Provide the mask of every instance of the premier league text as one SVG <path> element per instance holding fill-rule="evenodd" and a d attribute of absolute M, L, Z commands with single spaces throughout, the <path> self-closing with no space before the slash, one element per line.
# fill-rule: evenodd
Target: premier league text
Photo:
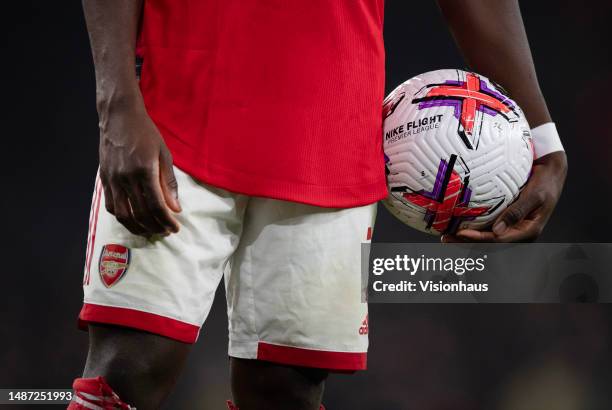
<path fill-rule="evenodd" d="M 439 128 L 443 114 L 439 114 L 406 123 L 385 132 L 385 141 L 389 143 L 397 141 L 408 136 L 433 129 Z"/>

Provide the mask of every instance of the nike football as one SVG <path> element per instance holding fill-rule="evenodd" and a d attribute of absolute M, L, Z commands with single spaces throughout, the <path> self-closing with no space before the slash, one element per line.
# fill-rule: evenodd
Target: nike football
<path fill-rule="evenodd" d="M 476 73 L 449 69 L 429 72 L 412 78 L 399 86 L 384 100 L 384 148 L 389 195 L 383 202 L 389 211 L 404 223 L 421 231 L 436 235 L 455 232 L 459 229 L 468 228 L 481 230 L 490 226 L 501 212 L 517 197 L 530 175 L 533 159 L 533 149 L 529 126 L 522 111 L 499 85 Z"/>

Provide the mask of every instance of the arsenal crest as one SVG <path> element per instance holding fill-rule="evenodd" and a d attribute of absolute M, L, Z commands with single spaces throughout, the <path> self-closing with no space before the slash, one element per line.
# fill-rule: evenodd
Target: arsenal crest
<path fill-rule="evenodd" d="M 124 246 L 115 244 L 109 244 L 102 247 L 99 262 L 99 273 L 102 281 L 106 287 L 110 287 L 116 284 L 126 273 L 128 269 L 130 260 L 130 249 Z"/>

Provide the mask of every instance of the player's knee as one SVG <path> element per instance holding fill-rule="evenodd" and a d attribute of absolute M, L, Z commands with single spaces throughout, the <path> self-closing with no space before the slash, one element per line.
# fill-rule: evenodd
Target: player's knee
<path fill-rule="evenodd" d="M 126 329 L 106 326 L 90 325 L 90 347 L 85 370 L 84 377 L 91 378 L 103 377 L 119 396 L 138 408 L 154 408 L 158 407 L 174 385 L 188 352 L 189 345 L 147 333 Z"/>
<path fill-rule="evenodd" d="M 328 375 L 327 371 L 320 369 L 297 367 L 290 366 L 283 369 L 277 382 L 272 384 L 272 388 L 274 393 L 280 396 L 284 396 L 288 399 L 297 403 L 309 403 L 318 405 L 322 398 L 324 386 Z M 267 381 L 276 379 L 277 373 L 271 370 L 270 377 Z"/>
<path fill-rule="evenodd" d="M 159 336 L 140 331 L 112 326 L 90 325 L 90 345 L 87 368 L 95 367 L 98 374 L 102 370 L 120 369 L 123 373 L 129 372 L 134 375 L 147 375 L 156 376 L 177 373 L 181 369 L 190 345 Z"/>
<path fill-rule="evenodd" d="M 258 408 L 266 406 L 270 408 L 283 408 L 276 405 L 291 403 L 291 408 L 298 409 L 318 409 L 320 404 L 328 371 L 320 369 L 280 365 L 262 361 L 238 359 L 232 358 L 232 388 L 238 406 L 242 408 Z"/>

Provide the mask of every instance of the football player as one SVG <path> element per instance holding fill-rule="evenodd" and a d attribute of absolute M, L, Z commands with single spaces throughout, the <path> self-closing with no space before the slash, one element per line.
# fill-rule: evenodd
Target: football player
<path fill-rule="evenodd" d="M 365 370 L 368 339 L 367 304 L 361 302 L 360 244 L 371 239 L 377 201 L 387 196 L 381 134 L 384 85 L 383 0 L 199 0 L 83 0 L 95 67 L 100 135 L 100 165 L 92 206 L 83 285 L 85 296 L 79 322 L 89 330 L 90 346 L 83 376 L 74 382 L 75 396 L 70 409 L 158 408 L 175 383 L 206 318 L 219 282 L 225 278 L 229 324 L 229 350 L 234 408 L 312 410 L 320 407 L 327 373 Z M 562 191 L 567 165 L 538 83 L 517 0 L 439 0 L 439 5 L 471 69 L 500 82 L 524 110 L 534 130 L 537 157 L 530 180 L 517 201 L 506 210 L 489 232 L 464 231 L 444 240 L 507 241 L 533 240 L 542 231 Z M 135 55 L 142 62 L 140 76 L 136 76 Z"/>

